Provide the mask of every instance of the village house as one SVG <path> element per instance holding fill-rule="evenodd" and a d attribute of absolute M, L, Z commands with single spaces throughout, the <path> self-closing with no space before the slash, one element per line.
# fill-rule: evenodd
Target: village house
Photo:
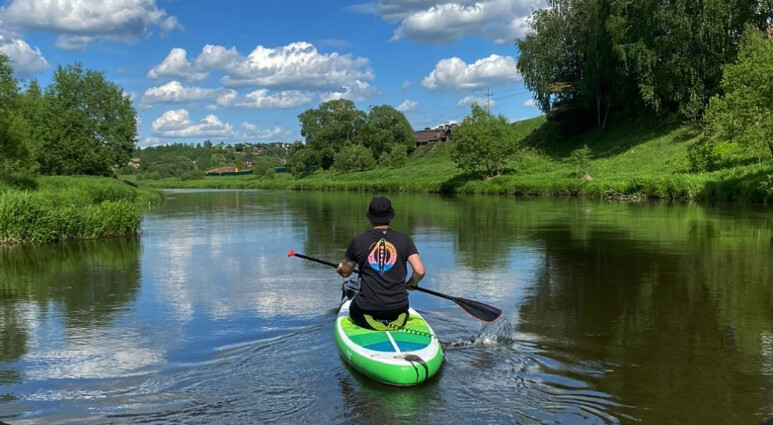
<path fill-rule="evenodd" d="M 456 125 L 457 124 L 451 124 L 441 125 L 434 129 L 426 128 L 420 131 L 415 131 L 414 134 L 416 141 L 416 145 L 419 146 L 425 145 L 431 142 L 438 142 L 436 141 L 445 142 L 450 141 L 452 137 L 452 132 Z"/>

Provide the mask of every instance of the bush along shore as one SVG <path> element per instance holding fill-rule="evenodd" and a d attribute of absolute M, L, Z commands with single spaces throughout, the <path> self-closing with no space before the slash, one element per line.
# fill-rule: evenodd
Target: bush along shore
<path fill-rule="evenodd" d="M 702 149 L 700 133 L 678 123 L 659 122 L 651 118 L 629 121 L 603 132 L 590 132 L 571 138 L 562 137 L 541 117 L 512 124 L 512 136 L 518 150 L 507 159 L 499 176 L 486 177 L 458 169 L 452 158 L 456 141 L 431 143 L 417 148 L 402 168 L 379 168 L 363 171 L 341 172 L 334 169 L 317 171 L 298 179 L 287 173 L 278 173 L 273 176 L 205 177 L 198 179 L 173 178 L 138 182 L 142 187 L 163 188 L 192 188 L 368 191 L 373 192 L 409 192 L 512 195 L 523 196 L 562 197 L 566 196 L 629 201 L 650 200 L 691 200 L 710 202 L 766 203 L 773 199 L 773 168 L 768 153 L 729 144 L 720 148 Z"/>
<path fill-rule="evenodd" d="M 140 233 L 143 210 L 163 201 L 163 194 L 158 191 L 140 188 L 130 183 L 113 178 L 79 176 L 81 177 L 39 177 L 34 181 L 33 188 L 0 187 L 0 244 L 8 244 L 38 242 L 51 242 L 74 239 L 82 239 L 134 235 Z"/>

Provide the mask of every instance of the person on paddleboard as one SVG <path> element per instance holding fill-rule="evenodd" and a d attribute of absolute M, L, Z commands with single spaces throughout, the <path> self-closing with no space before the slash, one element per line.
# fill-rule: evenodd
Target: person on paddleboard
<path fill-rule="evenodd" d="M 353 238 L 347 249 L 344 260 L 337 266 L 337 273 L 347 279 L 358 265 L 360 278 L 360 289 L 353 299 L 349 308 L 349 314 L 352 321 L 362 327 L 378 330 L 403 327 L 407 320 L 409 304 L 407 290 L 416 288 L 426 273 L 413 240 L 407 235 L 390 228 L 390 223 L 396 214 L 389 199 L 385 197 L 375 197 L 370 203 L 366 216 L 371 221 L 371 228 Z M 412 275 L 407 279 L 407 264 L 411 265 Z"/>

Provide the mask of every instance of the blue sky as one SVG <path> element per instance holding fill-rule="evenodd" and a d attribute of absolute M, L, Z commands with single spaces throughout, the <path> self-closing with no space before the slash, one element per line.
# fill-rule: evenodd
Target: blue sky
<path fill-rule="evenodd" d="M 139 146 L 175 143 L 196 143 L 208 139 L 216 143 L 291 141 L 301 140 L 298 115 L 328 100 L 344 98 L 354 101 L 358 109 L 365 111 L 372 105 L 390 105 L 402 111 L 415 130 L 460 121 L 469 111 L 471 101 L 490 106 L 491 112 L 515 121 L 540 114 L 515 67 L 518 53 L 513 41 L 524 34 L 527 19 L 534 8 L 545 7 L 545 0 L 461 0 L 445 3 L 441 0 L 269 0 L 263 1 L 201 0 L 0 0 L 0 52 L 10 56 L 18 77 L 24 82 L 36 77 L 45 88 L 57 66 L 80 62 L 84 68 L 102 72 L 130 95 L 138 112 Z"/>

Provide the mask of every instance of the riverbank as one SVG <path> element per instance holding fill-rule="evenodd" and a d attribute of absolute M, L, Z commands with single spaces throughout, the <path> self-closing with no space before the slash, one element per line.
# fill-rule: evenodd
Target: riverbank
<path fill-rule="evenodd" d="M 385 192 L 408 192 L 500 194 L 536 196 L 571 196 L 604 199 L 641 200 L 650 199 L 676 199 L 730 202 L 767 202 L 773 198 L 769 175 L 773 174 L 773 165 L 764 152 L 733 151 L 736 158 L 726 154 L 725 167 L 707 171 L 694 171 L 689 156 L 689 148 L 699 141 L 700 134 L 680 124 L 658 122 L 652 118 L 628 121 L 601 133 L 594 131 L 572 138 L 559 137 L 542 117 L 513 123 L 513 131 L 521 149 L 518 155 L 508 162 L 505 174 L 485 180 L 476 175 L 465 174 L 455 166 L 451 158 L 452 142 L 440 142 L 420 147 L 411 154 L 405 167 L 397 169 L 377 169 L 360 172 L 339 173 L 333 170 L 319 171 L 298 180 L 283 172 L 270 179 L 257 176 L 217 177 L 189 180 L 176 178 L 138 182 L 142 187 L 163 188 L 247 188 L 301 190 L 331 190 Z M 572 152 L 587 145 L 591 156 L 582 173 L 570 159 Z"/>
<path fill-rule="evenodd" d="M 36 188 L 25 190 L 8 187 L 0 187 L 0 244 L 10 244 L 32 242 L 50 242 L 73 239 L 87 239 L 130 235 L 139 233 L 144 208 L 163 202 L 163 195 L 158 191 L 144 188 L 113 178 L 78 176 L 76 177 L 39 177 L 35 180 Z"/>

